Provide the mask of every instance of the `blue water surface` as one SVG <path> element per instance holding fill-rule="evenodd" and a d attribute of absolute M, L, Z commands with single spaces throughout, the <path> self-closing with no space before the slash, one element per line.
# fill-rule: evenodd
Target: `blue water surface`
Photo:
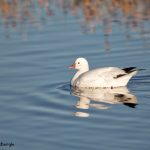
<path fill-rule="evenodd" d="M 1 23 L 0 40 L 0 130 L 0 142 L 5 143 L 15 143 L 10 149 L 21 150 L 74 150 L 139 150 L 148 150 L 150 147 L 150 121 L 149 117 L 150 111 L 150 38 L 150 32 L 146 32 L 143 36 L 137 32 L 129 31 L 130 37 L 126 35 L 126 29 L 115 22 L 112 23 L 112 34 L 106 36 L 102 30 L 102 25 L 98 25 L 95 32 L 85 33 L 81 26 L 82 19 L 80 14 L 77 18 L 68 13 L 67 15 L 62 14 L 60 10 L 56 10 L 56 15 L 49 17 L 42 23 L 41 21 L 38 29 L 27 23 L 22 34 L 20 29 L 13 30 L 9 27 L 9 37 L 5 33 L 6 28 Z M 127 67 L 134 66 L 145 70 L 139 72 L 136 76 L 132 78 L 128 85 L 128 90 L 137 99 L 135 109 L 123 103 L 107 103 L 104 98 L 103 101 L 91 100 L 87 109 L 77 107 L 81 97 L 71 94 L 70 81 L 75 72 L 67 68 L 78 57 L 84 57 L 88 59 L 91 69 L 99 67 L 110 66 Z M 150 21 L 144 24 L 146 29 L 149 29 Z M 0 146 L 0 149 L 7 149 L 9 146 Z"/>

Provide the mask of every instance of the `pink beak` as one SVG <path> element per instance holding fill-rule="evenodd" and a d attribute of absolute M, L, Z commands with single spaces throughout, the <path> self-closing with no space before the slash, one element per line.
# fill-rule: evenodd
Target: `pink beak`
<path fill-rule="evenodd" d="M 75 64 L 71 64 L 73 65 L 69 66 L 69 68 L 74 69 L 75 69 Z"/>

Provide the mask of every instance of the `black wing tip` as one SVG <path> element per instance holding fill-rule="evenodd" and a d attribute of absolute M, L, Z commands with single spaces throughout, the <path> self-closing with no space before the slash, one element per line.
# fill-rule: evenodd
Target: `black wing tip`
<path fill-rule="evenodd" d="M 135 107 L 139 104 L 135 103 L 122 103 L 125 105 L 131 108 L 137 108 Z"/>
<path fill-rule="evenodd" d="M 120 74 L 114 77 L 112 78 L 116 79 L 126 75 L 127 74 Z"/>
<path fill-rule="evenodd" d="M 147 70 L 142 68 L 141 70 L 141 68 L 139 69 L 136 67 L 129 67 L 127 68 L 126 68 L 121 69 L 125 71 L 125 73 L 128 73 L 126 74 L 136 71 L 138 71 Z"/>
<path fill-rule="evenodd" d="M 130 73 L 134 71 L 138 70 L 137 67 L 127 67 L 129 68 L 125 68 L 121 69 L 123 70 L 127 73 Z"/>

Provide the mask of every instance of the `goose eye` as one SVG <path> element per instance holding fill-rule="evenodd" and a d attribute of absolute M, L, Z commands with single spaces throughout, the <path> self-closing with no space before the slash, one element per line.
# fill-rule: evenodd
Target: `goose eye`
<path fill-rule="evenodd" d="M 77 63 L 80 64 L 80 62 Z"/>

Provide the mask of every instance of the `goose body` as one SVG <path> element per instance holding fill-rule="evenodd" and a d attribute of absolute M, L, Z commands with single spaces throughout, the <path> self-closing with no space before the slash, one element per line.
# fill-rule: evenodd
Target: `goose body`
<path fill-rule="evenodd" d="M 77 71 L 73 78 L 71 80 L 71 86 L 75 87 L 93 88 L 104 88 L 111 87 L 111 88 L 115 87 L 119 87 L 126 86 L 131 78 L 139 71 L 134 67 L 124 68 L 112 67 L 96 68 L 98 69 L 89 70 L 89 68 L 88 61 L 84 58 L 77 58 L 73 65 L 70 66 L 70 68 L 78 69 L 77 70 Z"/>

